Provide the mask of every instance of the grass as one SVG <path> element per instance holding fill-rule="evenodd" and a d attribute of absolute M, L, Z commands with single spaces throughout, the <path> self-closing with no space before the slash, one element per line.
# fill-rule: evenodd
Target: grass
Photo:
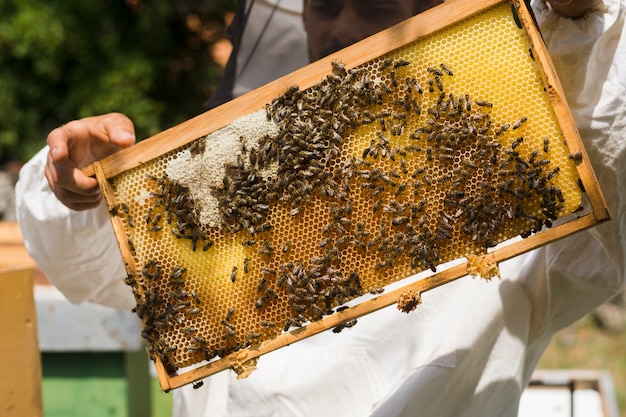
<path fill-rule="evenodd" d="M 626 332 L 616 333 L 607 331 L 598 327 L 591 314 L 583 319 L 558 333 L 548 348 L 539 364 L 539 369 L 583 369 L 608 370 L 613 380 L 620 416 L 626 417 Z"/>
<path fill-rule="evenodd" d="M 173 394 L 172 392 L 164 393 L 161 389 L 157 378 L 151 378 L 151 417 L 172 417 L 172 402 Z"/>

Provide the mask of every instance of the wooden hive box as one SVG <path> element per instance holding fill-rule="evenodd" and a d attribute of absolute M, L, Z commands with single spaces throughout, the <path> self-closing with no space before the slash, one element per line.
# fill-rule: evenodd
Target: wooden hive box
<path fill-rule="evenodd" d="M 42 399 L 42 374 L 40 353 L 37 334 L 37 321 L 35 305 L 33 294 L 33 272 L 32 268 L 21 266 L 9 266 L 0 264 L 0 312 L 4 315 L 0 327 L 1 342 L 0 347 L 0 400 L 2 415 L 7 417 L 18 416 L 43 416 Z"/>
<path fill-rule="evenodd" d="M 421 293 L 469 274 L 489 279 L 498 275 L 497 263 L 608 219 L 609 214 L 548 55 L 530 13 L 522 2 L 452 0 L 92 165 L 87 172 L 95 174 L 103 191 L 128 274 L 125 280 L 132 287 L 163 390 L 171 390 L 230 367 L 245 378 L 261 355 L 329 329 L 340 330 L 362 316 L 394 303 L 408 313 L 421 302 Z M 391 292 L 384 288 L 400 281 L 405 285 Z"/>

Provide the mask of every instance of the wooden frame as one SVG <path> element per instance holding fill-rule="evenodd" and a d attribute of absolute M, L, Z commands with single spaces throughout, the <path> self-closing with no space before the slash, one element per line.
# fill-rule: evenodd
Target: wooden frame
<path fill-rule="evenodd" d="M 341 61 L 346 69 L 353 68 L 485 10 L 503 4 L 511 4 L 516 21 L 526 33 L 532 46 L 532 56 L 540 63 L 537 67 L 570 151 L 583 156 L 576 168 L 590 205 L 590 210 L 563 224 L 541 232 L 507 246 L 496 248 L 482 257 L 481 261 L 493 265 L 609 219 L 608 209 L 583 147 L 560 84 L 540 35 L 537 30 L 532 16 L 523 1 L 488 0 L 481 2 L 470 0 L 451 0 L 445 3 L 318 61 L 214 109 L 160 133 L 147 140 L 93 164 L 84 171 L 97 177 L 109 209 L 117 204 L 109 179 L 228 125 L 243 116 L 259 110 L 294 84 L 302 90 L 314 85 L 327 75 L 333 62 Z M 155 360 L 161 388 L 166 391 L 188 384 L 220 371 L 250 362 L 264 354 L 309 337 L 358 317 L 368 314 L 395 303 L 407 292 L 420 294 L 467 275 L 471 265 L 467 261 L 400 288 L 376 297 L 259 344 L 236 352 L 198 367 L 180 375 L 168 375 L 162 362 Z M 112 224 L 128 269 L 136 269 L 131 250 L 126 243 L 124 225 L 120 218 L 112 216 Z"/>

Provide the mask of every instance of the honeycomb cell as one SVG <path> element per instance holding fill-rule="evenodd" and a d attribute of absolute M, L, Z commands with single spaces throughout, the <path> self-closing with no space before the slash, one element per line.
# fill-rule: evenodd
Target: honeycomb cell
<path fill-rule="evenodd" d="M 293 87 L 262 110 L 228 127 L 112 178 L 117 204 L 110 214 L 122 218 L 128 241 L 135 267 L 129 269 L 126 281 L 133 290 L 152 357 L 161 359 L 169 372 L 254 345 L 329 314 L 347 302 L 367 293 L 379 294 L 387 285 L 454 259 L 483 255 L 492 247 L 513 237 L 534 234 L 580 206 L 582 198 L 577 173 L 533 60 L 525 34 L 516 27 L 507 4 L 498 6 L 347 71 L 335 62 L 327 77 L 306 91 Z M 193 175 L 182 174 L 172 166 L 187 167 Z"/>

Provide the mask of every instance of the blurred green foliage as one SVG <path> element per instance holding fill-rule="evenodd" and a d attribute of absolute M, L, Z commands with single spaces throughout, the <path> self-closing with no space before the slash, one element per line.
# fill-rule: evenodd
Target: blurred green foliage
<path fill-rule="evenodd" d="M 225 37 L 225 15 L 236 8 L 236 0 L 179 1 L 163 0 L 102 0 L 93 2 L 81 0 L 3 0 L 0 4 L 0 136 L 0 161 L 11 159 L 25 161 L 44 145 L 47 132 L 72 119 L 115 111 L 125 113 L 135 122 L 137 138 L 145 138 L 205 111 L 202 104 L 210 95 L 221 74 L 221 68 L 212 60 L 210 49 L 215 42 Z"/>

